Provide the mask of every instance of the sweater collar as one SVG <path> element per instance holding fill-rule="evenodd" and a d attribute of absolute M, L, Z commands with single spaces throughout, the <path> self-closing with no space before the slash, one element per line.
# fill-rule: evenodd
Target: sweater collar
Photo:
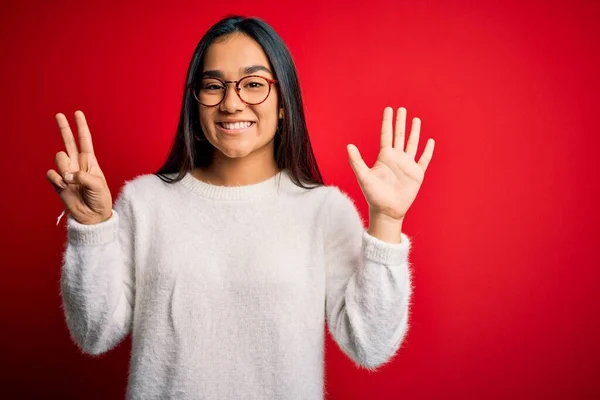
<path fill-rule="evenodd" d="M 181 181 L 182 185 L 197 194 L 208 199 L 219 200 L 229 200 L 233 201 L 258 199 L 273 196 L 281 193 L 284 186 L 289 180 L 289 176 L 285 168 L 272 177 L 260 182 L 251 185 L 231 186 L 220 186 L 199 180 L 190 173 L 192 172 L 187 172 Z"/>

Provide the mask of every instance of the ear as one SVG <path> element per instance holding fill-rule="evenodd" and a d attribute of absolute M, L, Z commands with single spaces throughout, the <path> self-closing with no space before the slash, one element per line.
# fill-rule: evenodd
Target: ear
<path fill-rule="evenodd" d="M 283 119 L 284 115 L 284 110 L 285 109 L 281 108 L 279 110 L 279 119 Z"/>

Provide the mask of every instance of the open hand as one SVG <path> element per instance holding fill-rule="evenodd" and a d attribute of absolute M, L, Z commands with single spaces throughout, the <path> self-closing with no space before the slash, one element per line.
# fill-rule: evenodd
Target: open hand
<path fill-rule="evenodd" d="M 398 108 L 395 129 L 392 128 L 393 112 L 392 107 L 386 107 L 384 111 L 381 133 L 380 150 L 376 161 L 372 168 L 368 167 L 363 160 L 357 147 L 352 144 L 347 145 L 350 164 L 357 178 L 359 184 L 368 204 L 370 214 L 383 215 L 395 220 L 401 221 L 414 201 L 424 179 L 425 172 L 432 158 L 435 145 L 434 140 L 430 138 L 418 162 L 415 162 L 420 133 L 421 122 L 419 118 L 413 118 L 410 135 L 405 148 L 404 144 L 406 119 L 406 108 Z"/>

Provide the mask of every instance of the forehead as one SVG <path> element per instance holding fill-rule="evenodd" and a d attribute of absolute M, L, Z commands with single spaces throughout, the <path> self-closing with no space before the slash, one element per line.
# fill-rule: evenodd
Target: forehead
<path fill-rule="evenodd" d="M 225 74 L 237 74 L 246 67 L 253 65 L 262 65 L 268 68 L 271 68 L 268 58 L 260 45 L 251 38 L 243 34 L 235 33 L 213 42 L 208 48 L 205 54 L 203 71 L 212 70 L 217 70 L 221 71 Z"/>

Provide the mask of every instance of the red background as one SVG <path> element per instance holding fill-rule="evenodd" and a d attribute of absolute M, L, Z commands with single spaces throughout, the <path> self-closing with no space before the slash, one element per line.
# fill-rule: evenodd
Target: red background
<path fill-rule="evenodd" d="M 326 378 L 329 399 L 528 398 L 589 398 L 600 396 L 599 261 L 599 170 L 596 159 L 599 141 L 600 1 L 413 2 L 298 2 L 288 6 L 279 1 L 231 1 L 223 2 L 27 2 L 2 3 L 0 14 L 2 141 L 2 266 L 2 384 L 3 398 L 123 398 L 126 381 L 130 342 L 96 359 L 80 354 L 69 338 L 60 306 L 59 283 L 61 255 L 66 237 L 64 223 L 54 226 L 63 204 L 44 178 L 62 144 L 53 114 L 63 111 L 74 124 L 73 112 L 81 108 L 87 115 L 99 160 L 115 194 L 126 179 L 156 170 L 165 158 L 176 127 L 185 72 L 196 43 L 211 24 L 230 12 L 262 17 L 284 38 L 297 62 L 314 149 L 327 183 L 341 186 L 355 198 L 366 218 L 366 204 L 347 161 L 346 143 L 356 143 L 370 166 L 376 156 L 383 107 L 407 107 L 409 120 L 417 115 L 423 122 L 419 156 L 428 137 L 436 139 L 436 149 L 423 186 L 408 215 L 403 229 L 414 241 L 412 255 L 415 292 L 410 331 L 396 359 L 375 374 L 356 369 L 327 337 Z"/>

